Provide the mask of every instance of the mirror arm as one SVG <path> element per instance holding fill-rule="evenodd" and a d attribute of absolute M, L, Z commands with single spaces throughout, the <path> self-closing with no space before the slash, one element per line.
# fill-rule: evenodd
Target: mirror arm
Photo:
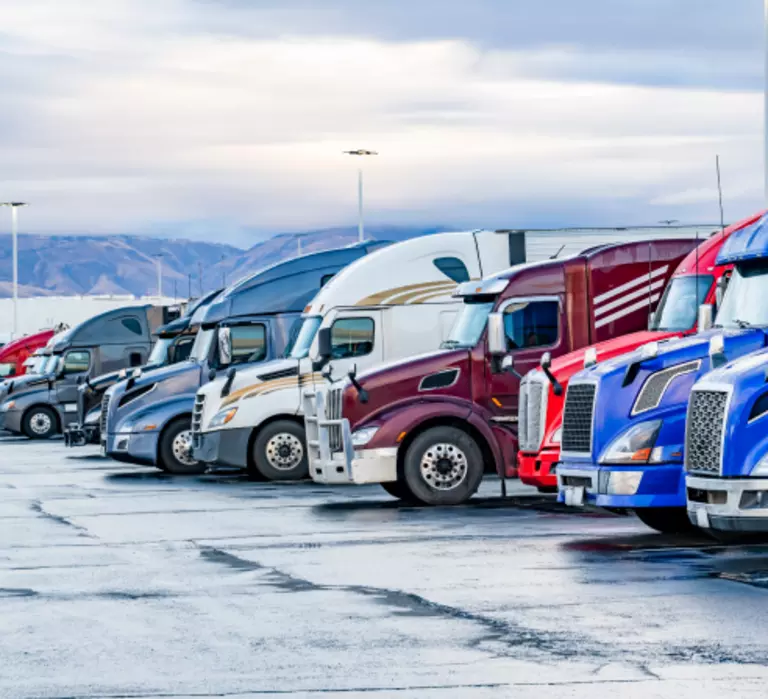
<path fill-rule="evenodd" d="M 543 371 L 552 385 L 553 387 L 553 391 L 556 396 L 561 396 L 563 392 L 562 386 L 557 380 L 551 372 L 550 368 L 548 367 L 542 367 Z"/>
<path fill-rule="evenodd" d="M 237 371 L 236 367 L 232 366 L 227 372 L 226 376 L 226 380 L 222 388 L 221 397 L 223 398 L 229 395 L 231 390 L 232 385 L 236 375 Z"/>
<path fill-rule="evenodd" d="M 369 397 L 368 393 L 356 379 L 356 373 L 350 370 L 348 376 L 352 384 L 356 389 L 359 401 L 364 404 L 368 403 Z"/>

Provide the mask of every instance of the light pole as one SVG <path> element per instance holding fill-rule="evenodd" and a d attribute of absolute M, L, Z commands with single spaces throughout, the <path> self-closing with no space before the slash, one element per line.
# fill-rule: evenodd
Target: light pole
<path fill-rule="evenodd" d="M 359 211 L 358 228 L 358 237 L 360 242 L 364 241 L 364 229 L 363 206 L 363 169 L 361 164 L 358 169 L 358 207 Z M 361 157 L 378 155 L 379 152 L 363 149 L 344 151 L 344 154 Z M 768 7 L 768 0 L 766 0 L 767 5 Z"/>
<path fill-rule="evenodd" d="M 162 299 L 162 260 L 163 254 L 156 254 L 157 274 L 157 279 L 158 299 Z"/>
<path fill-rule="evenodd" d="M 13 276 L 12 291 L 13 300 L 12 303 L 13 317 L 11 338 L 15 339 L 17 332 L 17 314 L 18 292 L 18 208 L 29 205 L 23 202 L 1 202 L 0 206 L 11 207 L 12 227 L 12 272 Z"/>

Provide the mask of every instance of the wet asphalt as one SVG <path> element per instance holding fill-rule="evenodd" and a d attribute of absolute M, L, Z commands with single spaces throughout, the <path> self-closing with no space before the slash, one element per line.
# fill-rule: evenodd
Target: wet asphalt
<path fill-rule="evenodd" d="M 506 502 L 498 498 L 498 482 L 485 481 L 478 497 L 465 507 L 436 509 L 402 506 L 377 487 L 327 488 L 312 484 L 267 484 L 251 482 L 237 474 L 178 478 L 101 459 L 95 447 L 69 450 L 60 442 L 35 443 L 0 437 L 0 697 L 238 697 L 451 699 L 505 697 L 765 697 L 768 689 L 768 546 L 722 546 L 702 537 L 672 538 L 653 534 L 634 518 L 598 513 L 569 514 L 549 497 L 513 484 Z"/>

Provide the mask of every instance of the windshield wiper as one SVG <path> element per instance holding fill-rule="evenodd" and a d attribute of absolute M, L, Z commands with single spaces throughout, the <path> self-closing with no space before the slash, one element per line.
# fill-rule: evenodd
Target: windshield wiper
<path fill-rule="evenodd" d="M 746 329 L 755 327 L 751 322 L 742 320 L 740 319 L 733 319 L 733 321 L 732 322 L 736 324 L 740 329 Z"/>

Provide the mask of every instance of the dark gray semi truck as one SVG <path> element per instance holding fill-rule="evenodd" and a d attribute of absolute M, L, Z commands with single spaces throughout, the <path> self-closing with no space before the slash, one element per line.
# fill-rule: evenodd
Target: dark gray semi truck
<path fill-rule="evenodd" d="M 47 374 L 45 381 L 10 391 L 0 405 L 0 428 L 35 439 L 45 439 L 62 432 L 78 418 L 78 388 L 86 381 L 110 372 L 139 367 L 146 364 L 150 355 L 156 330 L 177 318 L 180 312 L 178 307 L 142 305 L 106 311 L 56 336 L 50 350 L 56 359 L 53 371 Z"/>

